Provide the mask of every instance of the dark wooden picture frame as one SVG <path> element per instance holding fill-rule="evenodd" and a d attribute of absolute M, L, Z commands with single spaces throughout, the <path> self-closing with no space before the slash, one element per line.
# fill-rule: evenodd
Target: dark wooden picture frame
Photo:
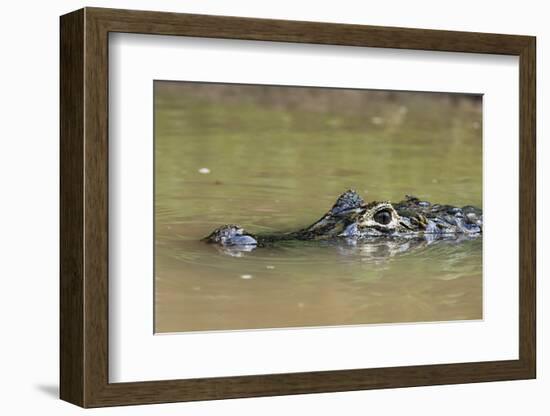
<path fill-rule="evenodd" d="M 60 63 L 61 71 L 60 112 L 61 153 L 60 332 L 60 395 L 62 399 L 83 407 L 91 407 L 342 391 L 536 378 L 535 273 L 536 232 L 535 65 L 535 37 L 524 36 L 428 30 L 246 18 L 91 8 L 86 8 L 62 16 L 60 21 L 61 37 Z M 108 377 L 108 107 L 108 34 L 115 32 L 355 46 L 510 55 L 518 56 L 520 69 L 519 142 L 520 166 L 519 331 L 519 360 L 514 360 L 312 372 L 123 383 L 110 383 Z"/>

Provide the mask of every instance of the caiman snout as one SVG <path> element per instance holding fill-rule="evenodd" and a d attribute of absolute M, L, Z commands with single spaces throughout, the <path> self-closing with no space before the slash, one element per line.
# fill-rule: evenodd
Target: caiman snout
<path fill-rule="evenodd" d="M 220 244 L 224 246 L 230 246 L 234 245 L 243 246 L 248 246 L 246 245 L 254 246 L 258 244 L 256 239 L 252 236 L 244 231 L 240 226 L 234 225 L 225 225 L 220 227 L 215 230 L 208 236 L 203 240 L 210 243 Z"/>

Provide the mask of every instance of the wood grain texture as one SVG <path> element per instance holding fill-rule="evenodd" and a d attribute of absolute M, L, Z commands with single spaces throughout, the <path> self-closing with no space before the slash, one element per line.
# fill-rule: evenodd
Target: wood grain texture
<path fill-rule="evenodd" d="M 535 201 L 535 37 L 335 24 L 106 9 L 87 8 L 62 16 L 61 22 L 61 398 L 84 407 L 90 407 L 341 391 L 534 378 L 536 373 L 535 296 Z M 519 273 L 520 295 L 519 360 L 350 370 L 126 383 L 109 383 L 108 378 L 108 38 L 108 32 L 115 32 L 340 45 L 515 55 L 520 57 L 520 267 Z"/>
<path fill-rule="evenodd" d="M 61 19 L 60 28 L 60 190 L 60 398 L 84 406 L 84 394 L 83 390 L 85 373 L 82 351 L 84 346 L 84 321 L 83 306 L 84 302 L 83 273 L 84 238 L 83 219 L 84 214 L 83 207 L 84 186 L 83 182 L 84 162 L 83 152 L 84 124 L 84 11 L 78 11 Z"/>
<path fill-rule="evenodd" d="M 520 141 L 519 145 L 520 161 L 519 211 L 520 221 L 520 247 L 519 270 L 520 288 L 519 293 L 520 317 L 519 321 L 520 353 L 520 359 L 529 370 L 532 377 L 536 378 L 536 41 L 533 37 L 528 45 L 523 49 L 520 55 L 520 102 L 519 106 L 520 122 Z"/>
<path fill-rule="evenodd" d="M 84 226 L 85 233 L 84 284 L 86 297 L 84 306 L 85 316 L 85 329 L 86 341 L 84 347 L 84 355 L 86 366 L 85 389 L 85 407 L 96 401 L 108 379 L 108 196 L 108 33 L 100 28 L 100 22 L 85 11 L 85 49 L 84 54 L 86 65 L 84 69 L 85 89 L 85 109 L 84 150 L 85 167 L 84 180 L 85 187 L 84 204 L 85 217 Z"/>
<path fill-rule="evenodd" d="M 105 30 L 116 32 L 235 39 L 355 46 L 362 46 L 404 49 L 435 50 L 440 51 L 519 55 L 522 49 L 528 44 L 530 37 L 525 36 L 434 30 L 357 25 L 250 18 L 143 11 L 136 11 L 94 8 L 87 8 L 86 12 L 99 22 Z"/>

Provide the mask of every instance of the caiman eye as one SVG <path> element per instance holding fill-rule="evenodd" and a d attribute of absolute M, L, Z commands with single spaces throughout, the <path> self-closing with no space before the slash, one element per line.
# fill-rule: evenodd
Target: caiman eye
<path fill-rule="evenodd" d="M 386 225 L 390 223 L 392 219 L 392 217 L 391 213 L 387 210 L 382 210 L 378 212 L 373 217 L 376 222 L 383 225 Z"/>

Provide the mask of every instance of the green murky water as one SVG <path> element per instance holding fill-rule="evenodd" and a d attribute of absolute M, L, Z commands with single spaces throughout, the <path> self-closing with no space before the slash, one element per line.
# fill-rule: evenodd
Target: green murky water
<path fill-rule="evenodd" d="M 411 248 L 287 243 L 246 253 L 228 253 L 198 241 L 219 225 L 237 223 L 253 233 L 293 230 L 312 223 L 328 210 L 341 192 L 353 187 L 367 200 L 399 200 L 409 193 L 432 202 L 482 206 L 481 100 L 471 97 L 431 94 L 234 86 L 156 82 L 155 91 L 155 323 L 157 332 L 216 330 L 482 319 L 482 239 L 457 243 L 426 244 Z"/>

